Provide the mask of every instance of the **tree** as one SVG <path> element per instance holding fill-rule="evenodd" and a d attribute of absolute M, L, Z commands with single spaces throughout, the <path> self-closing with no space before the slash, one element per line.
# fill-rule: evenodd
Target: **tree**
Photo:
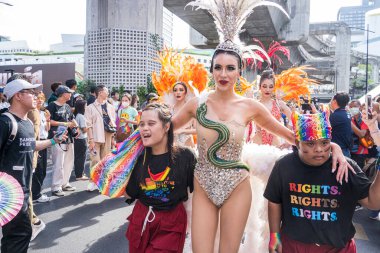
<path fill-rule="evenodd" d="M 94 81 L 87 79 L 84 80 L 79 82 L 78 81 L 77 88 L 77 93 L 83 94 L 87 99 L 89 96 L 91 87 L 95 87 L 96 85 Z"/>

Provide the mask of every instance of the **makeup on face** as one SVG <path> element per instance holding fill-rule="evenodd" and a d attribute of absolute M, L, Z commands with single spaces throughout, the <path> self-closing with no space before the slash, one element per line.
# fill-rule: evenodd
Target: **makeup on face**
<path fill-rule="evenodd" d="M 220 54 L 215 57 L 213 67 L 213 76 L 215 81 L 218 88 L 223 88 L 221 89 L 233 87 L 237 81 L 240 75 L 238 67 L 238 60 L 235 56 L 227 54 Z"/>

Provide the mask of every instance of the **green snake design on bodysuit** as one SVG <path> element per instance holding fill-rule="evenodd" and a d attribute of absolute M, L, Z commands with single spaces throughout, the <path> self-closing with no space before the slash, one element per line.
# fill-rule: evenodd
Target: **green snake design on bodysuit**
<path fill-rule="evenodd" d="M 249 170 L 249 167 L 244 163 L 240 161 L 230 161 L 219 158 L 216 154 L 221 147 L 228 142 L 230 136 L 230 132 L 226 126 L 220 123 L 207 119 L 205 116 L 207 112 L 207 107 L 205 103 L 202 103 L 197 109 L 196 113 L 196 117 L 198 121 L 203 127 L 217 131 L 218 137 L 216 141 L 208 148 L 207 153 L 207 157 L 210 162 L 215 166 L 223 169 L 238 168 Z"/>

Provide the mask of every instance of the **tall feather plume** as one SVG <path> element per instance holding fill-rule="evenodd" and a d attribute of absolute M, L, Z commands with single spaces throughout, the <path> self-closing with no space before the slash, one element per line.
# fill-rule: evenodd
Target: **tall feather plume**
<path fill-rule="evenodd" d="M 189 91 L 188 94 L 189 98 L 192 96 L 197 95 L 206 88 L 208 81 L 208 74 L 203 64 L 197 63 L 193 57 L 189 56 L 185 57 L 182 53 L 170 48 L 165 48 L 163 51 L 158 53 L 158 58 L 156 59 L 161 65 L 161 69 L 158 74 L 154 71 L 152 74 L 152 82 L 158 93 L 163 99 L 165 103 L 172 105 L 174 102 L 174 98 L 172 95 L 172 91 L 173 85 L 177 82 L 184 82 L 187 86 Z"/>
<path fill-rule="evenodd" d="M 285 101 L 295 101 L 299 102 L 301 96 L 310 98 L 310 85 L 314 85 L 319 83 L 317 81 L 309 78 L 306 70 L 314 70 L 309 66 L 301 66 L 299 67 L 295 67 L 284 71 L 280 74 L 276 76 L 275 83 L 275 92 L 278 97 Z"/>
<path fill-rule="evenodd" d="M 287 47 L 282 45 L 283 43 L 284 45 L 285 41 L 277 42 L 279 41 L 272 41 L 267 50 L 266 51 L 266 55 L 261 52 L 262 51 L 257 51 L 257 54 L 266 60 L 268 60 L 268 58 L 274 63 L 278 62 L 279 65 L 283 64 L 283 62 L 279 54 L 281 54 L 285 56 L 289 61 L 290 59 L 290 51 Z M 265 47 L 263 43 L 259 40 L 255 38 L 252 40 L 257 43 L 261 48 L 265 49 Z M 258 62 L 255 66 L 259 69 L 262 69 L 262 63 Z M 248 62 L 248 65 L 250 65 L 250 62 Z M 274 66 L 271 67 L 274 68 Z"/>
<path fill-rule="evenodd" d="M 249 16 L 253 13 L 253 9 L 259 6 L 272 6 L 277 8 L 289 18 L 287 12 L 278 4 L 269 1 L 259 0 L 195 0 L 188 3 L 186 6 L 191 6 L 197 10 L 200 9 L 205 9 L 213 16 L 219 36 L 219 41 L 222 43 L 229 40 L 236 44 L 239 48 L 240 54 L 243 58 L 250 58 L 255 64 L 257 60 L 261 62 L 265 60 L 270 64 L 271 64 L 270 58 L 266 52 L 260 46 L 252 46 L 244 47 L 239 37 L 243 26 Z"/>
<path fill-rule="evenodd" d="M 241 30 L 247 19 L 253 11 L 253 9 L 259 6 L 272 6 L 277 8 L 281 11 L 288 17 L 289 17 L 287 13 L 280 5 L 273 2 L 261 0 L 194 0 L 196 1 L 189 2 L 186 6 L 196 7 L 196 10 L 200 9 L 204 9 L 208 11 L 213 17 L 219 34 L 220 42 L 222 42 L 226 40 L 230 40 L 237 44 L 241 44 L 239 37 Z"/>

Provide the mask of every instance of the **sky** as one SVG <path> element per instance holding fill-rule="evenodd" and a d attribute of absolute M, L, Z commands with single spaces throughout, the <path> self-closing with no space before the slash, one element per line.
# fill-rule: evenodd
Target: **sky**
<path fill-rule="evenodd" d="M 0 34 L 8 37 L 12 40 L 27 40 L 29 47 L 36 50 L 48 50 L 50 44 L 61 43 L 61 34 L 69 33 L 70 34 L 85 34 L 86 28 L 86 0 L 0 0 Z M 338 9 L 342 6 L 361 5 L 361 0 L 311 0 L 310 17 L 310 22 L 336 21 Z M 173 48 L 179 48 L 188 47 L 189 29 L 187 25 L 179 18 L 175 17 L 173 31 Z M 12 7 L 1 4 L 1 2 L 6 2 L 14 5 Z"/>

